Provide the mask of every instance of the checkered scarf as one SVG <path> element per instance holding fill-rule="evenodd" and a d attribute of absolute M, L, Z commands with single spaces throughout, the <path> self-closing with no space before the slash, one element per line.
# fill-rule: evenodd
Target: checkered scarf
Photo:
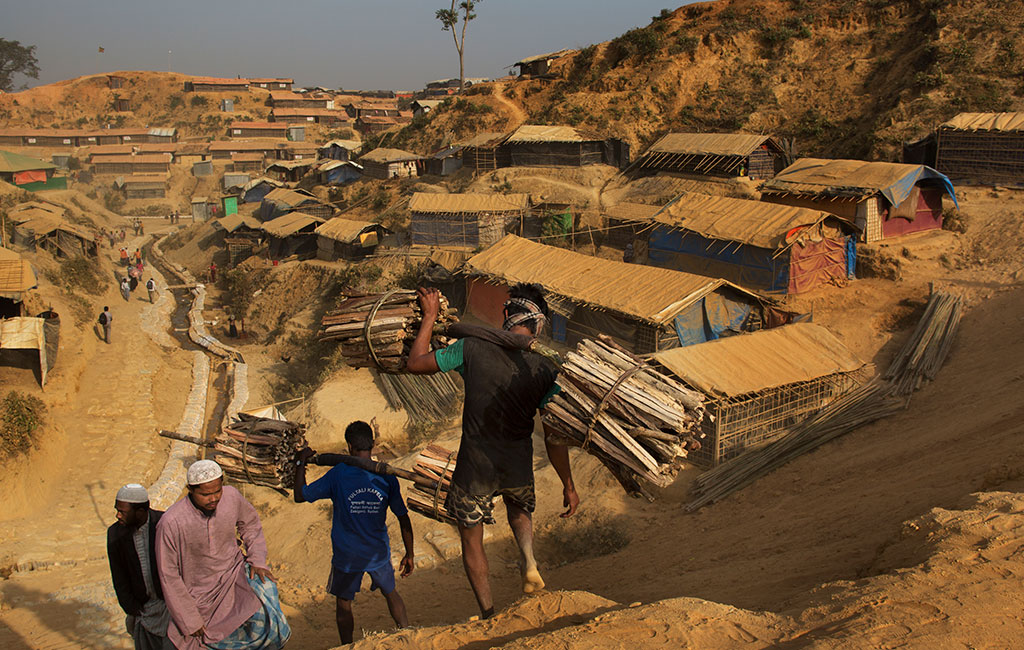
<path fill-rule="evenodd" d="M 515 306 L 527 310 L 508 315 L 503 324 L 503 329 L 507 331 L 513 327 L 524 323 L 531 320 L 538 320 L 538 330 L 543 327 L 545 319 L 544 315 L 537 304 L 525 298 L 511 298 L 503 304 L 507 312 L 509 306 Z"/>

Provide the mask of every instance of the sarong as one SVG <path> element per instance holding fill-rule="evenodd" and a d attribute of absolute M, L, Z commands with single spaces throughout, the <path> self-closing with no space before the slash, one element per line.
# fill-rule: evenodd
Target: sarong
<path fill-rule="evenodd" d="M 263 581 L 258 577 L 248 576 L 248 582 L 261 603 L 261 608 L 228 637 L 207 645 L 212 650 L 278 650 L 283 647 L 290 637 L 290 628 L 281 609 L 276 583 L 268 578 Z"/>

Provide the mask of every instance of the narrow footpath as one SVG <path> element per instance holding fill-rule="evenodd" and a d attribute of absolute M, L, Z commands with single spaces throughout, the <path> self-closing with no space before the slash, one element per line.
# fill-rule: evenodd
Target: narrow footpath
<path fill-rule="evenodd" d="M 114 286 L 104 297 L 114 316 L 110 346 L 99 341 L 82 352 L 89 356 L 65 407 L 51 411 L 52 423 L 65 434 L 66 446 L 63 462 L 53 468 L 53 491 L 46 505 L 21 518 L 0 522 L 0 556 L 14 574 L 0 583 L 0 648 L 130 648 L 109 576 L 105 547 L 106 529 L 114 520 L 113 498 L 118 486 L 131 481 L 149 485 L 159 476 L 167 458 L 169 442 L 154 435 L 159 428 L 171 428 L 180 418 L 191 380 L 191 353 L 182 350 L 166 335 L 175 302 L 162 275 L 149 263 L 145 277 L 155 276 L 161 297 L 152 305 L 141 284 L 126 303 Z M 143 237 L 124 242 L 131 250 L 143 244 Z M 91 330 L 85 336 L 99 336 Z"/>

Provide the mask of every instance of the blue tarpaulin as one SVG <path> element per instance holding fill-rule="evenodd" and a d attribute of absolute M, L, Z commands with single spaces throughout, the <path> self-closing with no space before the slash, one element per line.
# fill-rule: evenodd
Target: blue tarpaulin
<path fill-rule="evenodd" d="M 919 165 L 916 171 L 907 174 L 891 185 L 880 191 L 893 206 L 899 205 L 910 195 L 918 181 L 934 179 L 939 181 L 943 188 L 953 201 L 957 208 L 959 208 L 952 183 L 946 176 L 936 170 L 924 165 Z"/>
<path fill-rule="evenodd" d="M 789 284 L 789 252 L 774 257 L 775 252 L 768 249 L 735 242 L 709 239 L 695 233 L 659 226 L 650 231 L 648 258 L 652 265 L 728 279 L 741 286 L 761 288 L 771 291 L 787 291 Z"/>
<path fill-rule="evenodd" d="M 751 305 L 734 301 L 723 295 L 712 293 L 692 305 L 674 318 L 674 326 L 681 346 L 688 346 L 720 338 L 723 332 L 730 331 L 739 332 L 750 314 Z"/>

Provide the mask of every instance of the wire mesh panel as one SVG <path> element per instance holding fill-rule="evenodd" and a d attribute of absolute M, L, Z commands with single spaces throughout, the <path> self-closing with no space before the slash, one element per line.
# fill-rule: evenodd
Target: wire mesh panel
<path fill-rule="evenodd" d="M 792 427 L 859 383 L 861 378 L 857 372 L 834 374 L 812 380 L 771 389 L 757 394 L 715 400 L 708 404 L 708 416 L 702 424 L 702 430 L 706 435 L 702 442 L 702 449 L 690 454 L 689 458 L 698 465 L 712 466 L 733 458 L 750 449 L 761 446 L 779 437 Z"/>
<path fill-rule="evenodd" d="M 962 178 L 966 177 L 984 180 L 1006 182 L 1024 182 L 1024 135 L 1020 132 L 956 131 L 940 130 L 939 135 L 938 154 L 936 163 L 938 170 L 947 175 Z"/>

